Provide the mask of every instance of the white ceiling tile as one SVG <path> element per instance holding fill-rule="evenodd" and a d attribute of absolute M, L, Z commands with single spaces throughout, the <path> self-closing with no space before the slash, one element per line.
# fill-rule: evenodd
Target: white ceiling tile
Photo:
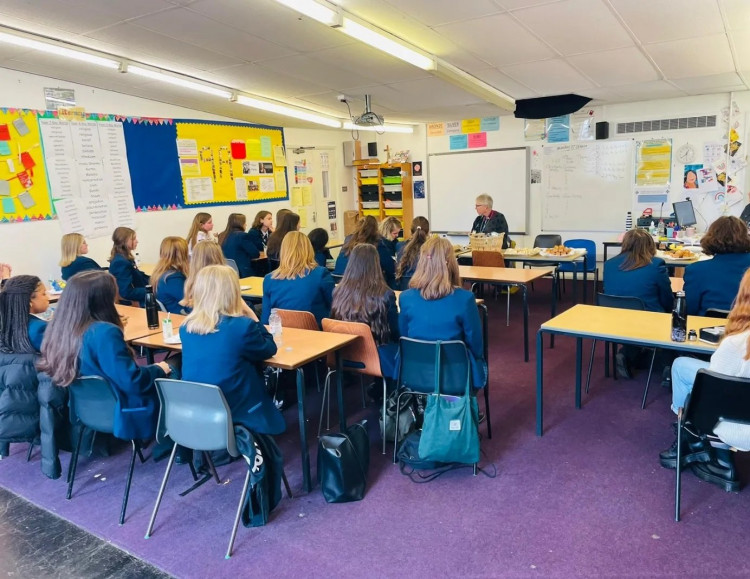
<path fill-rule="evenodd" d="M 609 0 L 613 6 L 640 41 L 644 43 L 649 43 L 702 36 L 723 32 L 724 28 L 716 0 Z"/>
<path fill-rule="evenodd" d="M 131 20 L 130 23 L 166 36 L 186 42 L 221 54 L 233 56 L 239 59 L 252 62 L 296 53 L 296 52 L 248 33 L 183 8 L 176 8 L 142 18 Z M 184 31 L 191 31 L 187 35 Z"/>
<path fill-rule="evenodd" d="M 728 30 L 750 29 L 750 3 L 746 0 L 719 0 L 719 4 L 723 9 L 726 19 Z"/>
<path fill-rule="evenodd" d="M 483 19 L 440 26 L 436 30 L 462 47 L 494 66 L 499 67 L 511 64 L 534 61 L 554 57 L 554 52 L 523 27 L 510 16 L 502 14 Z"/>
<path fill-rule="evenodd" d="M 601 0 L 567 0 L 555 4 L 539 6 L 517 11 L 512 14 L 536 34 L 561 53 L 567 55 L 624 47 L 634 45 L 631 37 Z"/>
<path fill-rule="evenodd" d="M 643 101 L 655 99 L 669 98 L 685 96 L 685 92 L 664 81 L 654 81 L 650 82 L 642 83 L 617 87 L 614 90 L 623 96 L 625 101 Z"/>
<path fill-rule="evenodd" d="M 737 68 L 741 70 L 750 70 L 750 30 L 748 31 L 737 31 L 730 33 L 734 47 L 737 61 Z"/>
<path fill-rule="evenodd" d="M 680 88 L 687 91 L 716 92 L 720 92 L 716 89 L 723 87 L 734 86 L 732 87 L 742 86 L 743 82 L 737 73 L 731 72 L 722 74 L 678 79 L 671 81 Z"/>
<path fill-rule="evenodd" d="M 657 65 L 668 79 L 684 78 L 717 74 L 734 71 L 734 64 L 726 35 L 721 34 L 704 37 L 698 41 L 691 39 L 678 40 L 656 44 L 651 44 L 644 47 L 647 53 L 653 58 Z"/>
<path fill-rule="evenodd" d="M 285 98 L 298 95 L 319 92 L 325 92 L 329 88 L 318 83 L 292 77 L 282 72 L 275 70 L 266 69 L 254 64 L 246 64 L 203 74 L 202 78 L 206 80 L 248 92 L 271 98 Z"/>
<path fill-rule="evenodd" d="M 567 60 L 596 83 L 605 86 L 615 86 L 657 80 L 659 76 L 657 71 L 651 63 L 637 47 L 628 47 L 614 50 L 570 56 Z"/>
<path fill-rule="evenodd" d="M 487 69 L 476 73 L 476 77 L 510 96 L 515 99 L 522 99 L 540 96 L 539 94 L 530 88 L 514 80 L 496 69 Z"/>
<path fill-rule="evenodd" d="M 553 59 L 502 68 L 502 72 L 519 82 L 531 88 L 544 96 L 577 92 L 585 95 L 585 89 L 595 86 L 563 60 Z"/>
<path fill-rule="evenodd" d="M 325 62 L 309 56 L 298 55 L 278 58 L 258 63 L 258 65 L 272 73 L 282 70 L 288 76 L 324 86 L 330 90 L 339 90 L 343 87 L 368 83 L 368 78 L 352 71 L 343 70 L 333 65 L 329 62 Z"/>
<path fill-rule="evenodd" d="M 431 27 L 438 25 L 482 17 L 501 12 L 501 8 L 490 0 L 475 0 L 464 3 L 457 9 L 456 0 L 386 0 L 392 7 L 405 13 L 411 18 Z"/>
<path fill-rule="evenodd" d="M 315 52 L 311 56 L 317 60 L 327 63 L 336 68 L 352 72 L 357 77 L 367 79 L 367 84 L 377 83 L 384 84 L 424 77 L 428 77 L 429 73 L 379 51 L 374 51 L 361 43 L 353 42 L 347 45 Z M 351 86 L 352 82 L 347 83 Z"/>
<path fill-rule="evenodd" d="M 551 4 L 563 0 L 495 0 L 495 3 L 504 8 L 508 10 L 512 10 L 519 9 L 545 4 Z"/>

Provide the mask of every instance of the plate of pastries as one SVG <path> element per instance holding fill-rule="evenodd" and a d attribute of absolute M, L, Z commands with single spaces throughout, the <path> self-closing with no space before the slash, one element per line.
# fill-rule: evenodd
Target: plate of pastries
<path fill-rule="evenodd" d="M 564 256 L 568 256 L 574 253 L 576 251 L 572 248 L 562 245 L 556 245 L 551 248 L 545 248 L 540 251 L 541 256 L 554 256 L 559 257 Z"/>
<path fill-rule="evenodd" d="M 517 255 L 520 256 L 534 256 L 539 254 L 541 250 L 540 248 L 508 248 L 502 251 L 504 255 L 513 256 Z"/>
<path fill-rule="evenodd" d="M 681 260 L 685 261 L 694 260 L 698 258 L 699 256 L 691 250 L 683 248 L 679 248 L 663 252 L 662 257 L 672 260 Z"/>

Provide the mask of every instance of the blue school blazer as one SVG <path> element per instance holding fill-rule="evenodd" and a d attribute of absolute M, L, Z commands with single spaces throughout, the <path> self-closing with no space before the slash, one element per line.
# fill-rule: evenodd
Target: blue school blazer
<path fill-rule="evenodd" d="M 626 254 L 619 254 L 604 263 L 604 293 L 609 295 L 640 298 L 644 303 L 647 311 L 662 312 L 672 311 L 673 303 L 673 296 L 668 273 L 663 259 L 654 257 L 648 265 L 633 270 L 625 271 L 620 269 L 626 258 Z"/>
<path fill-rule="evenodd" d="M 184 297 L 184 287 L 186 278 L 183 273 L 176 271 L 169 271 L 160 278 L 155 292 L 156 297 L 165 307 L 169 313 L 182 314 L 184 309 L 179 303 Z"/>
<path fill-rule="evenodd" d="M 40 352 L 44 334 L 47 328 L 48 323 L 32 314 L 29 317 L 28 329 L 29 337 L 31 344 L 34 348 L 36 350 Z"/>
<path fill-rule="evenodd" d="M 117 282 L 118 289 L 121 300 L 137 301 L 143 308 L 145 299 L 145 287 L 149 282 L 149 277 L 143 272 L 138 269 L 134 261 L 129 260 L 118 253 L 110 262 L 109 273 L 114 276 Z"/>
<path fill-rule="evenodd" d="M 275 308 L 293 310 L 310 311 L 315 317 L 319 326 L 322 319 L 330 316 L 334 281 L 329 271 L 325 268 L 316 265 L 306 276 L 293 279 L 274 279 L 270 273 L 264 277 L 263 288 L 262 313 L 261 322 L 267 325 L 271 309 Z"/>
<path fill-rule="evenodd" d="M 122 330 L 115 325 L 105 322 L 94 322 L 84 331 L 79 358 L 79 376 L 99 376 L 106 379 L 118 393 L 120 400 L 116 407 L 114 433 L 116 437 L 127 440 L 152 438 L 155 434 L 158 414 L 158 399 L 153 380 L 167 376 L 158 365 L 138 366 L 124 339 Z"/>
<path fill-rule="evenodd" d="M 275 435 L 285 431 L 285 420 L 266 391 L 262 369 L 262 361 L 276 354 L 277 348 L 275 342 L 263 325 L 248 318 L 221 316 L 215 332 L 203 335 L 189 333 L 185 325 L 179 327 L 183 354 L 182 379 L 216 385 L 221 389 L 228 403 L 234 423 L 242 424 L 254 432 Z"/>
<path fill-rule="evenodd" d="M 260 229 L 256 228 L 252 228 L 247 232 L 247 236 L 256 248 L 258 252 L 264 252 L 266 247 L 268 236 L 264 236 Z"/>
<path fill-rule="evenodd" d="M 79 255 L 73 262 L 61 268 L 61 275 L 63 280 L 66 281 L 74 275 L 80 272 L 90 270 L 98 270 L 102 269 L 97 262 L 92 259 L 85 256 Z"/>
<path fill-rule="evenodd" d="M 242 231 L 234 231 L 225 237 L 222 248 L 225 258 L 235 260 L 239 271 L 239 278 L 249 277 L 254 275 L 254 270 L 252 260 L 257 259 L 261 254 L 249 234 Z"/>
<path fill-rule="evenodd" d="M 396 289 L 395 284 L 395 277 L 396 263 L 394 257 L 388 244 L 385 240 L 381 239 L 377 246 L 380 264 L 386 282 L 392 289 Z M 342 250 L 338 255 L 333 273 L 337 275 L 343 276 L 348 264 L 349 256 Z"/>
<path fill-rule="evenodd" d="M 707 309 L 712 308 L 730 310 L 738 291 L 741 279 L 750 265 L 750 253 L 734 253 L 732 254 L 717 254 L 710 260 L 693 263 L 685 268 L 684 277 L 684 289 L 686 297 L 688 315 L 705 315 Z"/>
<path fill-rule="evenodd" d="M 400 309 L 399 322 L 401 336 L 423 340 L 461 340 L 466 344 L 471 362 L 472 370 L 472 384 L 474 388 L 484 387 L 487 380 L 487 366 L 484 356 L 482 328 L 474 294 L 462 288 L 455 288 L 452 294 L 438 300 L 425 300 L 418 289 L 410 289 L 401 293 L 399 300 Z"/>

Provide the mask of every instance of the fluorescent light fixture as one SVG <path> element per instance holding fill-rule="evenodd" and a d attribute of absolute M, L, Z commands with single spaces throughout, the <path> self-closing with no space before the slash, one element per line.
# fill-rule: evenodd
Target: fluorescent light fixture
<path fill-rule="evenodd" d="M 515 100 L 501 91 L 477 78 L 454 66 L 440 59 L 436 59 L 436 68 L 433 73 L 437 77 L 458 87 L 482 99 L 503 109 L 511 112 L 515 112 Z"/>
<path fill-rule="evenodd" d="M 175 76 L 129 64 L 126 69 L 128 73 L 167 83 L 199 92 L 227 99 L 231 98 L 231 91 L 215 87 L 193 81 L 183 77 Z"/>
<path fill-rule="evenodd" d="M 395 57 L 424 70 L 434 70 L 436 66 L 434 59 L 416 51 L 368 27 L 358 23 L 349 18 L 344 17 L 340 30 L 351 37 Z"/>
<path fill-rule="evenodd" d="M 371 131 L 381 133 L 385 132 L 390 133 L 397 133 L 412 134 L 414 130 L 413 126 L 388 124 L 371 126 L 360 126 L 350 122 L 343 122 L 343 128 L 345 129 L 361 131 Z"/>
<path fill-rule="evenodd" d="M 298 109 L 243 95 L 238 95 L 236 101 L 238 104 L 302 120 L 334 128 L 341 128 L 341 121 L 333 118 Z"/>
<path fill-rule="evenodd" d="M 28 37 L 0 32 L 0 42 L 40 51 L 58 56 L 81 61 L 111 69 L 118 69 L 121 62 L 86 52 L 67 48 L 59 44 L 38 41 Z"/>
<path fill-rule="evenodd" d="M 328 26 L 341 26 L 341 15 L 336 9 L 326 6 L 313 0 L 276 0 L 277 2 Z"/>

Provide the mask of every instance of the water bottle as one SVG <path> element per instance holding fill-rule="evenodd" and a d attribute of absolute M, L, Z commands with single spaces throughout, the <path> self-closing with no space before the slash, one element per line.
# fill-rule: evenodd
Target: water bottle
<path fill-rule="evenodd" d="M 671 340 L 678 342 L 685 342 L 687 335 L 687 316 L 685 294 L 682 290 L 676 293 L 672 315 L 672 319 Z"/>
<path fill-rule="evenodd" d="M 139 254 L 140 253 L 136 252 L 134 254 L 134 262 L 137 268 L 139 268 L 141 263 L 140 260 Z"/>
<path fill-rule="evenodd" d="M 282 341 L 282 321 L 277 309 L 273 308 L 270 313 L 269 320 L 270 333 L 271 333 L 277 345 L 281 345 Z"/>
<path fill-rule="evenodd" d="M 151 285 L 147 285 L 145 288 L 145 304 L 147 323 L 148 329 L 159 329 L 159 319 L 158 314 L 159 310 L 153 290 Z"/>
<path fill-rule="evenodd" d="M 632 213 L 633 212 L 628 211 L 626 216 L 625 231 L 627 231 L 631 230 L 633 226 Z"/>
<path fill-rule="evenodd" d="M 666 226 L 663 220 L 660 220 L 658 226 L 658 234 L 660 238 L 662 238 L 666 237 Z"/>

